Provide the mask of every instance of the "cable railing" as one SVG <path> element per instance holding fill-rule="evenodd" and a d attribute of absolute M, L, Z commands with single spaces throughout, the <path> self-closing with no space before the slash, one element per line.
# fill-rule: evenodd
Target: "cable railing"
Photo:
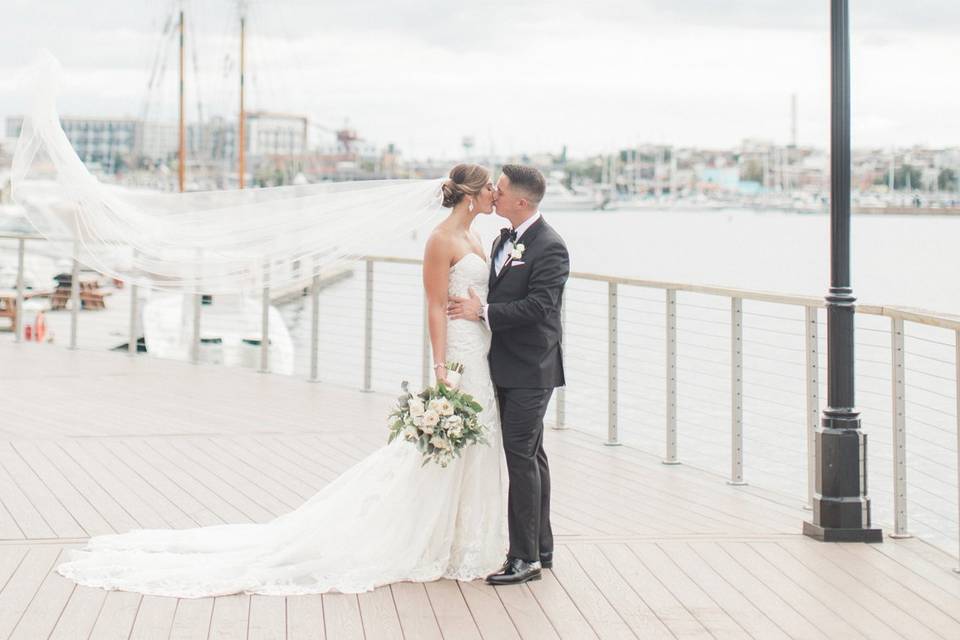
<path fill-rule="evenodd" d="M 815 435 L 826 395 L 826 329 L 822 298 L 576 272 L 567 284 L 563 310 L 566 387 L 556 390 L 547 413 L 551 428 L 590 432 L 609 447 L 625 444 L 661 458 L 665 464 L 687 464 L 711 472 L 732 485 L 774 491 L 810 508 L 815 490 Z M 864 471 L 876 521 L 897 537 L 916 535 L 942 548 L 960 551 L 960 317 L 907 308 L 863 304 L 857 307 L 857 399 L 869 445 L 869 467 Z M 431 357 L 419 260 L 373 255 L 354 263 L 347 276 L 331 283 L 303 268 L 303 289 L 278 302 L 267 284 L 259 297 L 261 341 L 253 341 L 260 357 L 245 363 L 265 372 L 272 371 L 269 308 L 275 305 L 296 346 L 293 375 L 370 391 L 395 392 L 402 381 L 425 385 L 431 383 Z M 120 338 L 119 315 L 110 326 L 108 339 L 80 345 L 79 263 L 73 259 L 69 317 L 69 348 L 99 348 Z M 190 343 L 189 360 L 202 363 L 205 311 L 198 296 L 185 296 L 183 330 Z M 142 332 L 145 292 L 127 286 L 125 329 L 128 352 L 135 355 Z M 42 241 L 38 236 L 0 236 L 0 241 L 13 242 L 18 265 L 16 339 L 21 339 L 24 302 L 28 294 L 23 279 L 26 245 Z"/>

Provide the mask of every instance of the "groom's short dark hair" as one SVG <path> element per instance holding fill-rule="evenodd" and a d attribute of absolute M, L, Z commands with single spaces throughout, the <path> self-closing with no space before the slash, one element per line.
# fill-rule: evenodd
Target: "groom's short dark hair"
<path fill-rule="evenodd" d="M 509 179 L 511 187 L 516 187 L 526 192 L 530 200 L 535 204 L 539 204 L 543 198 L 545 193 L 546 185 L 545 179 L 542 173 L 534 167 L 514 164 L 507 164 L 502 167 L 502 172 Z"/>

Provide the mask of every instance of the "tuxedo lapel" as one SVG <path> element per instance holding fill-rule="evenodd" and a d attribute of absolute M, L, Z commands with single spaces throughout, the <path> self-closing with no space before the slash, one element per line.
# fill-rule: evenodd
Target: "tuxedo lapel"
<path fill-rule="evenodd" d="M 545 226 L 545 222 L 541 214 L 541 217 L 529 227 L 517 241 L 518 244 L 524 244 L 524 250 L 527 251 L 536 238 Z M 495 286 L 500 282 L 510 266 L 513 260 L 512 255 L 507 258 L 498 275 L 495 270 L 495 257 L 500 248 L 501 242 L 497 241 L 495 248 L 491 268 L 491 277 L 488 289 L 492 291 Z"/>
<path fill-rule="evenodd" d="M 499 273 L 495 275 L 492 283 L 489 288 L 491 289 L 495 287 L 500 281 L 506 273 L 508 268 L 513 260 L 512 256 L 508 256 L 501 269 Z"/>
<path fill-rule="evenodd" d="M 495 239 L 491 253 L 489 278 L 488 279 L 488 291 L 492 290 L 494 285 L 497 280 L 496 264 L 496 257 L 499 251 L 502 241 L 502 236 L 499 236 Z"/>

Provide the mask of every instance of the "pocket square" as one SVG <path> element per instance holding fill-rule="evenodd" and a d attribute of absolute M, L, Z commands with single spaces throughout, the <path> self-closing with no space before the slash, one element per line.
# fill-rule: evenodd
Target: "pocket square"
<path fill-rule="evenodd" d="M 526 265 L 524 261 L 521 261 L 513 260 L 510 264 L 511 267 Z"/>

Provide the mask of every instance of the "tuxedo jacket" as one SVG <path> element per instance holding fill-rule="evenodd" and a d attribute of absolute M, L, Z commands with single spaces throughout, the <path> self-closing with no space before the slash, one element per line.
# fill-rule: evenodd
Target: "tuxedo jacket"
<path fill-rule="evenodd" d="M 488 355 L 492 379 L 496 386 L 511 388 L 553 388 L 565 385 L 562 355 L 562 336 L 561 309 L 564 289 L 569 273 L 569 255 L 563 239 L 541 216 L 516 241 L 524 246 L 522 258 L 514 259 L 509 255 L 498 275 L 494 263 L 502 242 L 511 243 L 508 239 L 497 238 L 492 246 L 487 303 L 487 321 L 492 333 L 491 347 Z"/>

